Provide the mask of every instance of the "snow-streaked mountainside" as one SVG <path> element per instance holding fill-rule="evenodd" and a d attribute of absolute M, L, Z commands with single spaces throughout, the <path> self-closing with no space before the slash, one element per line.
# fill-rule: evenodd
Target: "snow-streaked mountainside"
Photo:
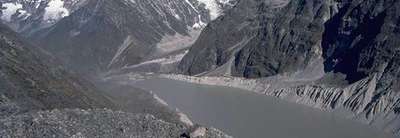
<path fill-rule="evenodd" d="M 66 65 L 80 71 L 95 73 L 102 72 L 111 69 L 119 69 L 163 57 L 175 52 L 189 47 L 198 36 L 201 29 L 206 26 L 208 22 L 222 15 L 224 11 L 232 7 L 236 4 L 236 0 L 122 0 L 114 0 L 110 1 L 102 0 L 2 0 L 0 2 L 2 22 L 6 24 L 16 31 L 40 44 L 47 50 L 64 61 Z"/>
<path fill-rule="evenodd" d="M 191 42 L 197 39 L 199 32 L 211 19 L 211 11 L 219 7 L 219 11 L 232 7 L 234 1 L 213 1 L 217 6 L 212 8 L 201 2 L 190 0 L 130 0 L 85 0 L 75 9 L 69 12 L 69 16 L 66 16 L 49 27 L 36 31 L 27 37 L 41 45 L 45 49 L 64 61 L 68 67 L 85 73 L 94 74 L 112 69 L 118 69 L 130 66 L 158 58 L 184 49 L 191 45 Z M 188 43 L 181 43 L 182 40 Z M 219 16 L 223 12 L 218 12 Z"/>
<path fill-rule="evenodd" d="M 224 8 L 228 7 L 232 7 L 237 2 L 234 0 L 198 0 L 196 1 L 200 4 L 203 4 L 205 7 L 209 12 L 211 19 L 213 20 L 220 16 L 223 12 Z"/>
<path fill-rule="evenodd" d="M 86 0 L 2 0 L 0 3 L 1 11 L 0 13 L 2 21 L 13 29 L 18 32 L 22 32 L 27 33 L 24 35 L 28 35 L 33 32 L 53 25 L 58 21 L 63 18 L 70 15 L 74 11 L 84 4 Z"/>
<path fill-rule="evenodd" d="M 7 24 L 15 30 L 19 32 L 26 31 L 32 33 L 29 31 L 36 31 L 40 29 L 48 27 L 54 24 L 63 18 L 70 15 L 73 12 L 78 9 L 85 4 L 89 0 L 0 0 L 0 17 L 3 22 Z M 235 4 L 235 0 L 182 0 L 189 4 L 196 12 L 204 14 L 204 20 L 214 19 L 221 15 L 224 9 L 231 7 Z M 203 22 L 199 22 L 195 27 L 200 27 L 205 25 L 203 20 Z M 135 3 L 137 2 L 134 0 L 126 0 Z M 176 13 L 175 16 L 178 18 L 180 18 Z M 176 9 L 171 8 L 172 11 Z"/>

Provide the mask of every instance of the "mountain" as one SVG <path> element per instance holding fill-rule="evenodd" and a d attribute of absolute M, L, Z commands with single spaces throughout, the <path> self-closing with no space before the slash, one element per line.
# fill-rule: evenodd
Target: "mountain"
<path fill-rule="evenodd" d="M 319 41 L 318 36 L 322 36 L 322 31 L 323 24 L 324 12 L 319 9 L 324 7 L 313 7 L 312 2 L 306 2 L 302 5 L 298 3 L 279 0 L 271 0 L 267 1 L 257 1 L 239 2 L 235 8 L 227 12 L 226 15 L 209 24 L 205 29 L 188 54 L 181 63 L 181 70 L 190 75 L 194 75 L 217 69 L 224 66 L 226 70 L 230 70 L 230 74 L 237 76 L 250 77 L 249 78 L 270 76 L 285 72 L 293 72 L 306 67 L 312 60 L 318 58 L 321 50 L 318 46 Z M 303 28 L 308 25 L 310 28 Z"/>
<path fill-rule="evenodd" d="M 1 114 L 15 113 L 36 110 L 49 110 L 57 108 L 79 108 L 83 109 L 96 108 L 113 108 L 116 106 L 108 98 L 99 93 L 99 90 L 85 80 L 81 79 L 74 75 L 67 72 L 59 65 L 55 59 L 42 51 L 37 49 L 31 50 L 29 43 L 22 39 L 11 30 L 0 23 L 0 97 L 0 107 L 3 109 Z M 12 107 L 9 111 L 8 107 Z"/>
<path fill-rule="evenodd" d="M 2 22 L 6 24 L 18 32 L 36 43 L 63 61 L 68 67 L 84 74 L 95 74 L 112 70 L 125 70 L 136 66 L 140 63 L 170 56 L 177 53 L 182 54 L 197 38 L 202 28 L 211 20 L 215 19 L 236 4 L 236 0 L 164 0 L 150 1 L 140 0 L 136 1 L 132 0 L 117 0 L 113 1 L 99 0 L 5 0 L 0 2 Z"/>
<path fill-rule="evenodd" d="M 192 5 L 198 9 L 199 9 L 204 13 L 208 14 L 209 15 L 211 20 L 213 20 L 222 15 L 224 11 L 229 9 L 236 5 L 237 1 L 238 0 L 188 0 L 188 2 L 192 3 Z"/>
<path fill-rule="evenodd" d="M 0 3 L 1 10 L 0 14 L 1 20 L 15 31 L 20 32 L 25 36 L 29 36 L 35 32 L 45 28 L 47 28 L 53 25 L 63 18 L 69 15 L 76 10 L 81 6 L 85 4 L 86 0 L 2 0 Z"/>
<path fill-rule="evenodd" d="M 212 19 L 211 12 L 218 9 L 218 13 L 213 14 L 213 17 L 222 14 L 220 11 L 232 6 L 233 1 L 216 1 L 212 0 L 206 1 L 184 0 L 158 0 L 154 1 L 142 0 L 86 0 L 82 2 L 82 0 L 76 3 L 71 10 L 64 6 L 68 11 L 68 15 L 58 21 L 49 27 L 36 31 L 27 37 L 63 61 L 70 68 L 86 74 L 94 74 L 107 71 L 111 69 L 118 69 L 133 65 L 167 55 L 173 52 L 185 49 L 196 39 L 201 29 Z M 69 1 L 63 1 L 65 5 Z M 210 7 L 209 3 L 215 6 Z"/>
<path fill-rule="evenodd" d="M 329 1 L 310 0 L 294 1 L 271 0 L 269 1 L 257 1 L 239 2 L 235 8 L 228 11 L 225 15 L 210 23 L 181 62 L 180 69 L 185 74 L 192 75 L 205 74 L 220 71 L 218 75 L 227 75 L 251 78 L 267 77 L 279 74 L 293 74 L 300 71 L 304 71 L 308 67 L 317 63 L 320 58 L 324 59 L 325 72 L 340 73 L 346 75 L 346 80 L 352 83 L 376 73 L 383 78 L 387 73 L 389 79 L 397 82 L 396 68 L 398 60 L 396 55 L 399 51 L 398 40 L 399 13 L 397 9 L 399 1 L 381 0 L 372 2 L 368 0 L 338 1 L 333 0 Z"/>
<path fill-rule="evenodd" d="M 49 27 L 53 25 L 63 18 L 68 16 L 81 7 L 87 4 L 88 0 L 2 0 L 0 3 L 0 16 L 2 21 L 11 27 L 14 31 L 28 33 L 24 35 L 29 35 L 33 32 Z M 196 9 L 198 13 L 202 14 L 204 20 L 209 20 L 218 17 L 225 10 L 230 8 L 234 6 L 236 2 L 235 0 L 186 0 L 186 3 L 190 3 L 193 9 Z"/>
<path fill-rule="evenodd" d="M 398 121 L 400 105 L 400 60 L 399 56 L 400 52 L 399 30 L 400 24 L 400 1 L 394 0 L 271 0 L 265 1 L 249 0 L 247 1 L 239 1 L 233 9 L 229 10 L 222 16 L 213 21 L 207 26 L 182 60 L 179 66 L 180 72 L 187 75 L 206 76 L 220 76 L 271 79 L 276 81 L 260 81 L 259 86 L 266 86 L 262 93 L 325 109 L 346 109 L 362 120 L 371 124 L 377 124 L 398 134 Z M 273 78 L 286 78 L 276 80 Z"/>

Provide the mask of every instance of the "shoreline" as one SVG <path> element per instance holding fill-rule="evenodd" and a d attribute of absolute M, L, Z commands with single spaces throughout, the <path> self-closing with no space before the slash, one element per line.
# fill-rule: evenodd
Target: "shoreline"
<path fill-rule="evenodd" d="M 400 136 L 400 124 L 396 124 L 396 120 L 400 121 L 398 115 L 388 112 L 379 113 L 369 117 L 366 117 L 366 113 L 362 109 L 352 110 L 347 106 L 344 105 L 345 101 L 350 99 L 351 95 L 342 94 L 351 91 L 365 85 L 370 84 L 374 77 L 365 79 L 344 88 L 338 88 L 326 86 L 319 86 L 309 82 L 304 82 L 293 80 L 285 81 L 285 77 L 280 76 L 273 78 L 249 79 L 234 77 L 213 77 L 207 76 L 201 77 L 197 77 L 178 74 L 158 74 L 157 78 L 167 79 L 202 85 L 218 86 L 235 88 L 244 90 L 267 96 L 275 97 L 279 99 L 297 104 L 299 104 L 318 109 L 324 112 L 329 112 L 338 113 L 345 118 L 351 119 L 376 128 L 396 136 Z M 276 83 L 284 83 L 280 86 L 276 86 Z"/>

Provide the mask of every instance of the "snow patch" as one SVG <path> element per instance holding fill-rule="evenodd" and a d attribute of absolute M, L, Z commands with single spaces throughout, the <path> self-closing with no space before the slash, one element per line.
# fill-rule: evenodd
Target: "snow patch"
<path fill-rule="evenodd" d="M 27 19 L 30 15 L 31 17 L 31 14 L 24 10 L 21 9 L 16 12 L 20 13 L 18 14 L 18 18 L 23 18 L 23 20 Z"/>
<path fill-rule="evenodd" d="M 12 15 L 13 15 L 20 9 L 22 9 L 22 5 L 18 3 L 4 3 L 3 6 L 4 9 L 2 11 L 3 15 L 2 13 L 1 19 L 7 21 L 11 21 L 11 19 Z"/>
<path fill-rule="evenodd" d="M 198 17 L 198 22 L 197 22 L 191 27 L 194 29 L 198 29 L 196 30 L 204 28 L 207 24 L 202 21 L 201 18 L 202 18 L 200 14 Z"/>
<path fill-rule="evenodd" d="M 69 16 L 70 12 L 64 6 L 64 1 L 60 0 L 53 0 L 48 3 L 48 7 L 45 8 L 44 20 L 51 22 L 56 21 L 67 16 Z"/>
<path fill-rule="evenodd" d="M 216 0 L 199 0 L 197 1 L 205 5 L 206 9 L 208 9 L 210 13 L 211 20 L 213 20 L 217 18 L 217 17 L 221 15 L 222 11 L 220 6 L 219 5 Z M 223 1 L 225 2 L 227 0 Z"/>
<path fill-rule="evenodd" d="M 182 20 L 180 16 L 179 15 L 175 13 L 174 16 L 176 19 L 181 20 Z"/>
<path fill-rule="evenodd" d="M 186 3 L 190 6 L 191 6 L 192 9 L 196 10 L 196 12 L 198 12 L 196 8 L 195 8 L 191 2 L 188 1 L 190 0 L 185 0 Z"/>
<path fill-rule="evenodd" d="M 232 5 L 230 4 L 231 0 L 218 0 L 218 2 L 224 5 Z"/>

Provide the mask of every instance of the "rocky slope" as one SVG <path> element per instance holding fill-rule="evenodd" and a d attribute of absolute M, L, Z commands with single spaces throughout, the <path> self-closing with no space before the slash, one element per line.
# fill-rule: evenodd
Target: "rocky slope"
<path fill-rule="evenodd" d="M 0 25 L 0 99 L 0 103 L 14 105 L 20 109 L 11 111 L 13 112 L 43 109 L 66 108 L 81 108 L 85 109 L 90 108 L 96 108 L 113 107 L 113 103 L 106 97 L 100 94 L 96 88 L 88 82 L 77 77 L 69 73 L 59 66 L 54 58 L 39 50 L 31 50 L 26 42 L 16 35 L 13 31 L 1 24 Z"/>
<path fill-rule="evenodd" d="M 213 128 L 207 128 L 195 125 L 191 122 L 188 124 L 189 119 L 182 121 L 183 114 L 167 109 L 166 105 L 161 104 L 156 97 L 150 93 L 138 90 L 130 87 L 126 88 L 104 82 L 97 85 L 102 85 L 101 89 L 109 92 L 105 93 L 101 91 L 89 82 L 83 80 L 64 70 L 59 64 L 56 59 L 46 53 L 39 48 L 32 46 L 10 29 L 4 25 L 0 24 L 0 123 L 0 135 L 3 137 L 178 137 L 182 136 L 201 137 L 229 137 L 229 136 Z M 154 113 L 155 116 L 147 114 L 137 114 L 140 113 Z M 167 122 L 157 119 L 156 117 L 169 121 Z M 113 96 L 106 96 L 108 93 Z M 124 112 L 114 110 L 124 110 Z"/>
<path fill-rule="evenodd" d="M 400 102 L 399 75 L 400 59 L 398 58 L 400 51 L 399 30 L 400 22 L 400 2 L 395 0 L 291 0 L 287 1 L 281 0 L 275 0 L 263 1 L 251 0 L 245 2 L 241 1 L 224 15 L 208 25 L 188 53 L 183 59 L 179 66 L 181 72 L 188 75 L 209 76 L 232 76 L 250 78 L 255 78 L 284 76 L 285 80 L 259 81 L 256 86 L 246 83 L 239 83 L 244 87 L 257 88 L 258 92 L 325 109 L 344 109 L 351 112 L 357 117 L 366 122 L 386 128 L 394 133 L 398 133 L 400 124 L 398 123 Z M 228 80 L 225 84 L 232 83 Z M 245 78 L 241 81 L 247 82 Z"/>
<path fill-rule="evenodd" d="M 293 72 L 304 68 L 321 54 L 322 49 L 318 47 L 320 46 L 318 36 L 322 36 L 324 22 L 323 18 L 329 17 L 329 11 L 323 10 L 326 6 L 309 1 L 302 4 L 301 1 L 293 1 L 289 2 L 281 0 L 271 0 L 267 1 L 257 1 L 239 2 L 235 8 L 226 13 L 226 15 L 211 23 L 208 26 L 182 62 L 180 68 L 187 74 L 194 75 L 213 70 L 226 65 L 232 75 L 236 76 L 251 77 L 263 77 L 270 76 L 285 72 Z M 306 28 L 302 26 L 311 26 Z"/>
<path fill-rule="evenodd" d="M 187 136 L 202 138 L 221 138 L 230 137 L 215 129 L 208 129 L 201 127 L 197 127 L 192 130 L 182 125 L 178 125 L 162 121 L 151 115 L 143 114 L 134 114 L 122 112 L 117 112 L 109 110 L 88 110 L 68 109 L 64 110 L 42 111 L 37 113 L 23 114 L 3 119 L 0 119 L 0 135 L 7 137 L 61 137 L 65 138 L 76 137 L 119 137 L 123 138 L 134 137 L 148 138 L 153 137 L 164 137 L 175 138 Z"/>

